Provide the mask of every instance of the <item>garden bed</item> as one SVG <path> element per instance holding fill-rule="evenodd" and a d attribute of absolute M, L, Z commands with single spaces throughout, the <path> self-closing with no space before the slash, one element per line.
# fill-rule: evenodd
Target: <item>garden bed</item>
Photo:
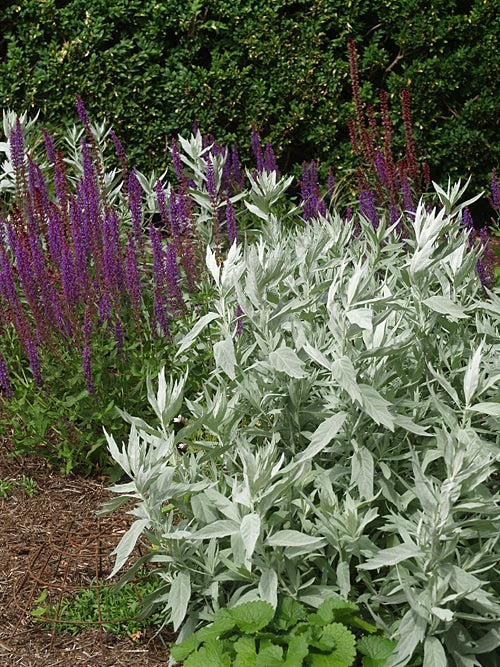
<path fill-rule="evenodd" d="M 172 638 L 166 635 L 154 637 L 154 629 L 146 630 L 137 641 L 127 636 L 119 638 L 105 631 L 101 634 L 98 627 L 88 627 L 75 636 L 67 633 L 53 633 L 51 629 L 41 630 L 25 610 L 41 592 L 42 586 L 34 580 L 54 544 L 70 532 L 73 543 L 84 543 L 97 529 L 96 513 L 103 502 L 109 499 L 110 494 L 106 489 L 107 480 L 63 475 L 53 469 L 42 459 L 25 456 L 9 457 L 10 447 L 5 436 L 0 442 L 0 480 L 19 481 L 28 477 L 37 486 L 34 495 L 30 497 L 20 485 L 13 485 L 6 498 L 0 498 L 2 521 L 0 525 L 0 663 L 5 666 L 34 667 L 45 667 L 73 665 L 108 667 L 131 666 L 146 667 L 168 663 L 168 652 L 164 643 Z M 124 511 L 106 519 L 113 522 L 112 532 L 123 533 L 131 520 Z M 81 560 L 74 554 L 67 564 L 70 572 L 74 573 Z M 61 580 L 65 570 L 64 565 L 59 568 Z M 112 559 L 102 567 L 112 568 Z"/>

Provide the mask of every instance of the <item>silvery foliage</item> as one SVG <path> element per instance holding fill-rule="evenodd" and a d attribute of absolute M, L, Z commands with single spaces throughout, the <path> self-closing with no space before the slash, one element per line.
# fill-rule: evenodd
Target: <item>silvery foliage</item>
<path fill-rule="evenodd" d="M 26 111 L 19 115 L 11 110 L 3 110 L 3 133 L 6 141 L 0 142 L 0 152 L 5 156 L 0 166 L 0 191 L 14 193 L 16 189 L 16 183 L 14 169 L 11 159 L 9 140 L 12 130 L 19 119 L 23 132 L 25 149 L 26 153 L 36 160 L 39 167 L 44 174 L 51 169 L 48 159 L 43 146 L 43 142 L 38 121 L 39 111 L 34 117 L 30 117 Z M 113 203 L 117 201 L 122 190 L 121 174 L 116 168 L 110 169 L 105 168 L 105 152 L 110 132 L 105 120 L 100 124 L 91 124 L 91 129 L 103 168 L 102 173 L 103 182 L 109 202 Z M 85 132 L 84 128 L 75 125 L 66 129 L 63 139 L 65 143 L 65 156 L 64 160 L 68 168 L 66 174 L 71 182 L 76 183 L 83 175 L 81 140 Z"/>
<path fill-rule="evenodd" d="M 0 142 L 0 151 L 4 156 L 0 166 L 0 192 L 7 192 L 14 193 L 16 188 L 14 168 L 11 158 L 9 140 L 12 129 L 15 127 L 18 117 L 14 111 L 7 109 L 2 111 L 2 124 L 5 141 Z M 27 112 L 23 112 L 19 117 L 19 121 L 23 130 L 25 139 L 25 143 L 28 148 L 33 146 L 36 142 L 34 135 L 39 111 L 33 119 L 28 116 Z"/>
<path fill-rule="evenodd" d="M 132 424 L 129 441 L 120 449 L 108 434 L 110 452 L 131 479 L 112 488 L 119 496 L 106 507 L 108 511 L 130 498 L 136 499 L 135 521 L 116 549 L 115 574 L 123 567 L 138 539 L 148 552 L 125 574 L 125 581 L 147 560 L 157 564 L 163 583 L 148 606 L 159 605 L 182 639 L 220 607 L 260 598 L 275 605 L 280 593 L 317 607 L 329 595 L 355 600 L 369 609 L 377 623 L 400 642 L 389 663 L 393 667 L 411 664 L 412 656 L 422 655 L 425 667 L 448 664 L 463 667 L 493 665 L 500 640 L 500 617 L 498 564 L 500 524 L 498 481 L 500 406 L 500 294 L 482 291 L 475 269 L 476 256 L 455 216 L 442 208 L 428 212 L 420 202 L 405 240 L 382 222 L 376 231 L 364 218 L 347 223 L 335 213 L 295 229 L 283 228 L 271 214 L 259 241 L 244 248 L 234 245 L 222 266 L 209 247 L 206 262 L 216 296 L 209 311 L 179 343 L 177 357 L 189 369 L 190 356 L 209 346 L 215 367 L 200 383 L 203 392 L 194 400 L 183 399 L 183 380 L 166 379 L 161 372 L 156 395 L 150 382 L 148 395 L 159 425 L 124 415 Z M 188 422 L 176 433 L 172 419 L 181 411 Z M 242 311 L 243 333 L 239 334 L 235 318 Z M 189 443 L 186 454 L 179 453 L 179 443 Z"/>

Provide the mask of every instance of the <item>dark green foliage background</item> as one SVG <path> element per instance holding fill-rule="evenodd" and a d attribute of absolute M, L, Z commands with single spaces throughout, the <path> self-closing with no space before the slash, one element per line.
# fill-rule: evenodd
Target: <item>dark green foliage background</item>
<path fill-rule="evenodd" d="M 263 139 L 272 141 L 283 171 L 314 157 L 346 174 L 353 165 L 346 122 L 352 110 L 346 40 L 353 37 L 358 45 L 363 95 L 368 102 L 377 102 L 379 89 L 387 89 L 401 130 L 399 92 L 406 86 L 411 92 L 415 131 L 421 154 L 431 165 L 434 180 L 474 175 L 474 187 L 487 187 L 490 170 L 500 163 L 499 129 L 500 15 L 498 0 L 387 0 L 384 4 L 371 0 L 315 0 L 311 2 L 275 0 L 3 0 L 0 11 L 0 106 L 18 111 L 40 109 L 43 122 L 52 132 L 60 131 L 64 123 L 77 121 L 73 93 L 80 93 L 93 120 L 107 119 L 123 142 L 134 164 L 143 169 L 165 167 L 168 138 L 190 131 L 195 118 L 204 133 L 212 133 L 222 144 L 237 140 L 240 147 L 249 147 L 251 122 L 256 122 Z M 403 136 L 400 130 L 395 139 L 401 148 Z"/>

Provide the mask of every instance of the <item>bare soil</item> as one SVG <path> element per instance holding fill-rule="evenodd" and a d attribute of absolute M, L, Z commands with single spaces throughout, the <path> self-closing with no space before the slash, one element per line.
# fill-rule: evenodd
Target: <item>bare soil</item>
<path fill-rule="evenodd" d="M 104 583 L 113 565 L 113 559 L 109 554 L 133 519 L 124 510 L 99 520 L 96 515 L 102 504 L 111 497 L 105 479 L 88 479 L 60 474 L 41 458 L 26 456 L 12 456 L 7 437 L 0 436 L 0 480 L 14 480 L 21 482 L 24 475 L 36 481 L 37 492 L 31 497 L 18 484 L 0 502 L 0 665 L 7 667 L 95 667 L 157 667 L 168 663 L 167 642 L 174 638 L 165 632 L 156 637 L 154 629 L 144 631 L 139 638 L 125 637 L 118 638 L 99 627 L 87 627 L 76 635 L 41 628 L 29 612 L 37 606 L 36 601 L 45 588 L 56 603 L 60 596 L 87 582 L 90 586 L 93 577 Z"/>

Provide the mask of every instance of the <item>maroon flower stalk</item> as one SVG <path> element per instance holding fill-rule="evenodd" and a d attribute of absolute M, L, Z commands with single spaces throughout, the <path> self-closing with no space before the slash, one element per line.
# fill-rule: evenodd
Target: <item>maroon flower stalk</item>
<path fill-rule="evenodd" d="M 351 84 L 355 109 L 355 116 L 358 130 L 361 135 L 366 126 L 365 123 L 363 111 L 363 105 L 361 97 L 360 79 L 356 46 L 354 40 L 350 39 L 348 41 L 348 47 L 350 71 Z"/>
<path fill-rule="evenodd" d="M 420 188 L 420 183 L 417 158 L 412 126 L 410 103 L 410 94 L 408 90 L 404 89 L 401 94 L 402 104 L 402 111 L 404 126 L 404 130 L 406 142 L 406 160 L 408 172 L 409 175 L 416 187 Z"/>
<path fill-rule="evenodd" d="M 394 197 L 397 190 L 397 173 L 394 161 L 392 146 L 393 129 L 392 122 L 389 112 L 388 101 L 388 96 L 386 91 L 382 91 L 380 94 L 380 106 L 382 119 L 383 135 L 383 151 L 385 167 L 386 167 L 387 179 L 389 183 L 389 191 L 392 197 Z"/>

